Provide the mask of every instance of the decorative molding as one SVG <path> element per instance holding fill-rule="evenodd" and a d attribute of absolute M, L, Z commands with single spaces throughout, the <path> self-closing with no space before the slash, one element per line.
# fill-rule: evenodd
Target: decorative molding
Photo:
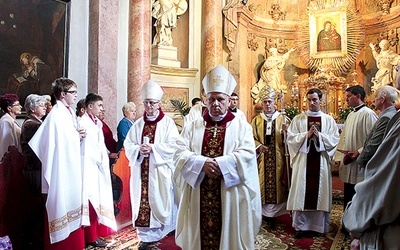
<path fill-rule="evenodd" d="M 281 11 L 279 4 L 272 4 L 271 8 L 272 9 L 268 12 L 272 19 L 276 22 L 280 20 L 284 20 L 285 18 L 286 13 L 283 11 Z"/>
<path fill-rule="evenodd" d="M 155 65 L 151 65 L 151 73 L 153 74 L 170 76 L 183 77 L 195 77 L 199 69 L 191 68 L 176 68 L 161 66 Z"/>
<path fill-rule="evenodd" d="M 259 45 L 257 41 L 256 40 L 256 36 L 253 34 L 249 32 L 248 34 L 247 41 L 248 48 L 253 51 L 256 51 L 258 49 Z"/>

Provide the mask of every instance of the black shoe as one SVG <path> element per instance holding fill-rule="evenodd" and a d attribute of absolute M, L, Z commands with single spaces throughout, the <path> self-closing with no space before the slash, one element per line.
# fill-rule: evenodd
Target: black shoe
<path fill-rule="evenodd" d="M 294 236 L 297 240 L 298 239 L 305 237 L 304 232 L 299 230 L 300 231 L 296 231 Z"/>
<path fill-rule="evenodd" d="M 275 229 L 276 227 L 276 218 L 274 217 L 270 219 L 270 227 L 271 229 Z"/>
<path fill-rule="evenodd" d="M 97 238 L 95 242 L 89 243 L 89 245 L 96 247 L 105 247 L 109 244 L 100 238 Z"/>
<path fill-rule="evenodd" d="M 342 225 L 341 232 L 342 233 L 346 236 L 349 236 L 349 233 Z"/>
<path fill-rule="evenodd" d="M 139 247 L 138 245 L 138 250 L 145 250 L 149 247 L 151 247 L 149 246 L 153 243 L 151 242 L 140 242 Z"/>
<path fill-rule="evenodd" d="M 174 236 L 175 234 L 175 230 L 174 230 L 170 232 L 166 235 L 169 236 Z"/>
<path fill-rule="evenodd" d="M 304 233 L 304 237 L 308 238 L 321 237 L 324 235 L 314 231 L 305 231 Z"/>

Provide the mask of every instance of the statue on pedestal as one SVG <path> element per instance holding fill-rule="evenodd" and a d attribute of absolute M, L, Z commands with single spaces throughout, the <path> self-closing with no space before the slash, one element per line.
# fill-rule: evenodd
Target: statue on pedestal
<path fill-rule="evenodd" d="M 152 0 L 152 5 L 153 9 L 152 11 L 152 15 L 156 20 L 154 25 L 156 28 L 156 34 L 153 43 L 154 45 L 171 46 L 173 41 L 171 33 L 173 28 L 176 28 L 176 25 L 178 16 L 183 14 L 186 12 L 188 5 L 186 0 Z"/>

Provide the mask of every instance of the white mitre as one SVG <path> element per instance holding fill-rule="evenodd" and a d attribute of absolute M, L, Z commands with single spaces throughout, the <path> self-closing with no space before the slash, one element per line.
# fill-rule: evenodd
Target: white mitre
<path fill-rule="evenodd" d="M 230 72 L 224 67 L 220 65 L 218 65 L 206 74 L 202 81 L 202 83 L 205 93 L 207 94 L 211 92 L 218 92 L 223 93 L 229 96 L 232 94 L 237 84 L 236 81 Z"/>
<path fill-rule="evenodd" d="M 163 94 L 164 93 L 161 87 L 154 81 L 153 80 L 149 80 L 142 86 L 141 91 L 142 98 L 143 100 L 147 99 L 151 99 L 161 101 Z"/>

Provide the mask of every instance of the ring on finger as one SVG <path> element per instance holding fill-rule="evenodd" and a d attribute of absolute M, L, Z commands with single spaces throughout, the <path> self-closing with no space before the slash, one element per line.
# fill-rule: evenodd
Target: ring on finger
<path fill-rule="evenodd" d="M 211 169 L 211 172 L 214 173 L 216 171 L 213 169 Z"/>

